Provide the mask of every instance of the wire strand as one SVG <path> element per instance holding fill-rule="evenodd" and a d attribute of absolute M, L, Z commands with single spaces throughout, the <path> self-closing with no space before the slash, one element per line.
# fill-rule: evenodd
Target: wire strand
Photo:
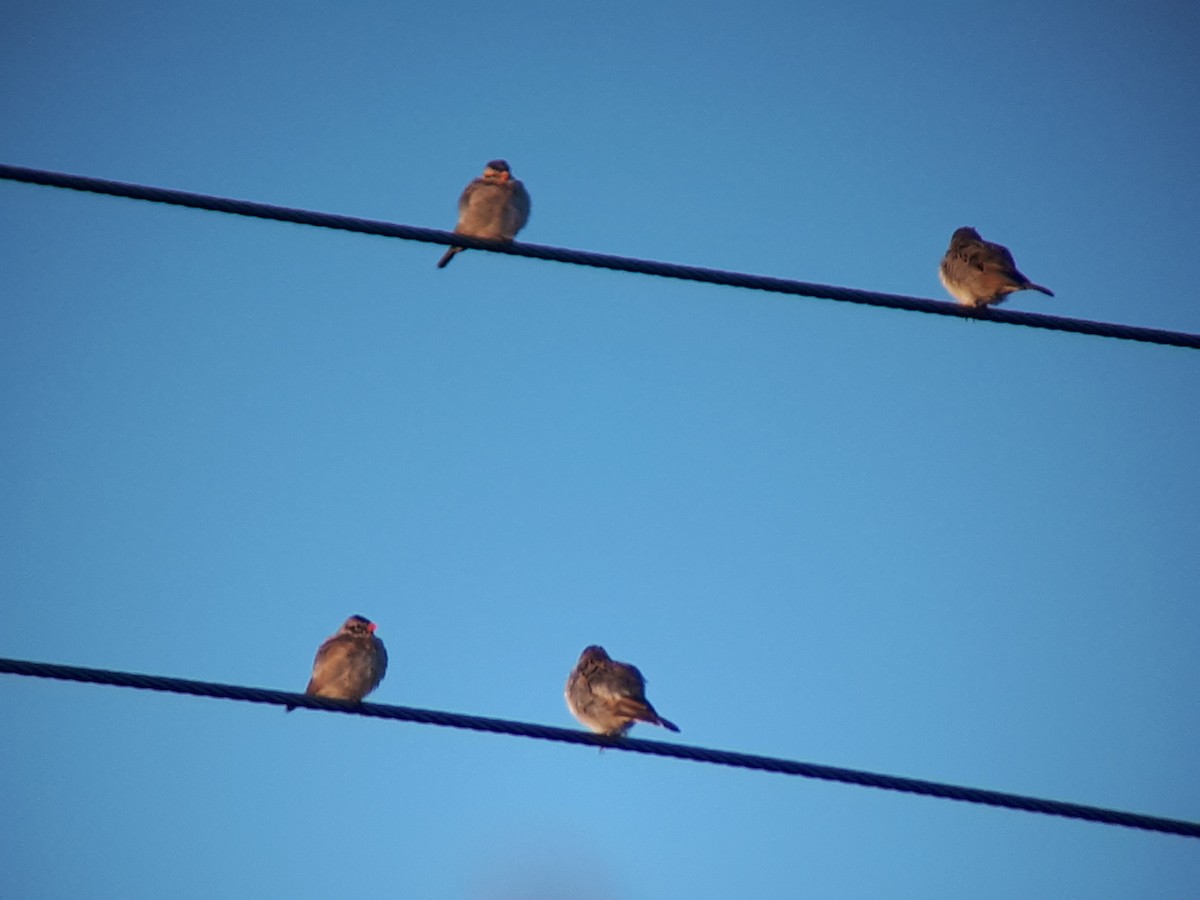
<path fill-rule="evenodd" d="M 0 179 L 128 198 L 225 213 L 435 244 L 448 245 L 585 266 L 784 294 L 803 296 L 880 307 L 1193 349 L 1200 349 L 1200 335 L 1182 332 L 1101 322 L 992 307 L 972 308 L 955 303 L 661 262 L 535 244 L 494 242 L 446 231 L 390 223 L 83 176 L 0 164 Z"/>
<path fill-rule="evenodd" d="M 324 711 L 441 726 L 603 748 L 870 787 L 1188 837 L 1200 838 L 1200 823 L 1158 817 L 1020 795 L 755 755 L 640 739 L 607 737 L 581 731 L 514 721 L 374 703 L 353 703 L 296 693 L 168 677 L 0 658 L 0 673 L 124 687 L 288 707 L 303 707 Z"/>

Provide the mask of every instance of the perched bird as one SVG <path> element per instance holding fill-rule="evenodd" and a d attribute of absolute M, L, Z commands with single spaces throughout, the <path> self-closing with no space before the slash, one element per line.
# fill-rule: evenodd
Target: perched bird
<path fill-rule="evenodd" d="M 508 163 L 500 158 L 487 163 L 482 176 L 473 180 L 464 190 L 459 200 L 459 216 L 454 232 L 479 238 L 510 242 L 526 223 L 530 213 L 530 198 L 522 182 L 513 178 Z M 436 264 L 438 268 L 445 267 L 463 248 L 452 245 Z"/>
<path fill-rule="evenodd" d="M 953 233 L 949 247 L 939 267 L 939 278 L 946 289 L 960 304 L 977 307 L 1001 303 L 1013 292 L 1030 289 L 1054 296 L 1053 292 L 1043 286 L 1033 283 L 1019 271 L 1009 250 L 1000 244 L 984 241 L 973 227 L 960 227 Z"/>
<path fill-rule="evenodd" d="M 584 650 L 566 683 L 565 695 L 568 708 L 577 719 L 594 732 L 611 736 L 623 736 L 637 720 L 658 725 L 674 732 L 680 731 L 675 724 L 659 716 L 645 696 L 645 679 L 634 665 L 612 660 L 601 646 L 591 645 Z"/>
<path fill-rule="evenodd" d="M 386 673 L 388 658 L 383 642 L 374 635 L 377 625 L 361 615 L 353 615 L 345 621 L 338 632 L 323 642 L 316 653 L 311 678 L 305 691 L 308 695 L 359 702 L 377 687 Z M 295 708 L 288 706 L 288 712 Z"/>

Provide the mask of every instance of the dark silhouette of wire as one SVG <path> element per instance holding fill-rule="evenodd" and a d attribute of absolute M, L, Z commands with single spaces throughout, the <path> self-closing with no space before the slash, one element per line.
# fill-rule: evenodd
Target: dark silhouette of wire
<path fill-rule="evenodd" d="M 1069 318 L 993 307 L 977 309 L 948 302 L 710 269 L 526 243 L 501 243 L 443 231 L 128 183 L 0 164 L 0 179 L 43 185 L 226 213 L 443 245 L 447 245 L 613 270 L 792 295 L 798 295 L 881 307 L 1194 349 L 1200 349 L 1200 335 L 1195 334 Z"/>
<path fill-rule="evenodd" d="M 404 721 L 598 747 L 877 788 L 1189 837 L 1200 837 L 1200 823 L 1176 820 L 1006 793 L 768 757 L 632 738 L 611 738 L 581 731 L 520 722 L 399 706 L 331 700 L 296 693 L 157 676 L 0 658 L 0 673 L 118 686 L 256 703 L 300 707 L 361 716 Z"/>

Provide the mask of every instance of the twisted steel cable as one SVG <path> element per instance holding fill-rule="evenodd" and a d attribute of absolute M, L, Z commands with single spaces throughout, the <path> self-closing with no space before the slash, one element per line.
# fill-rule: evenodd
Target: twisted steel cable
<path fill-rule="evenodd" d="M 1169 834 L 1200 838 L 1200 823 L 1172 819 L 994 791 L 777 758 L 631 738 L 611 738 L 576 730 L 440 711 L 363 702 L 355 703 L 289 692 L 168 677 L 0 658 L 0 673 L 124 687 L 272 705 L 303 707 L 324 711 L 478 731 L 589 746 L 864 786 Z"/>
<path fill-rule="evenodd" d="M 444 231 L 260 203 L 50 171 L 0 164 L 0 179 L 155 202 L 225 213 L 443 245 L 448 245 L 585 266 L 770 292 L 811 297 L 881 307 L 1193 349 L 1200 349 L 1200 335 L 1181 332 L 1071 318 L 993 307 L 975 309 L 950 302 L 812 283 L 526 243 L 502 243 Z"/>

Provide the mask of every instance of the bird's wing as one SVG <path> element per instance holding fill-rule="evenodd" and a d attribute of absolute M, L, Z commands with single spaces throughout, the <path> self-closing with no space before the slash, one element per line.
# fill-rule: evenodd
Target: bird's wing
<path fill-rule="evenodd" d="M 328 639 L 320 646 L 315 657 L 311 676 L 307 691 L 311 691 L 319 688 L 335 678 L 346 665 L 352 642 L 348 640 L 348 636 L 339 634 Z"/>
<path fill-rule="evenodd" d="M 458 207 L 460 217 L 466 212 L 470 205 L 473 196 L 481 185 L 487 184 L 482 178 L 476 178 L 467 185 L 460 196 Z"/>
<path fill-rule="evenodd" d="M 531 199 L 522 182 L 515 180 L 510 205 L 512 216 L 510 222 L 512 235 L 515 236 L 527 223 L 531 209 Z"/>
<path fill-rule="evenodd" d="M 594 692 L 611 699 L 630 698 L 638 702 L 644 701 L 645 680 L 638 669 L 631 665 L 612 661 L 599 668 L 589 681 Z"/>
<path fill-rule="evenodd" d="M 1005 246 L 989 242 L 983 242 L 977 256 L 979 268 L 986 272 L 992 272 L 1021 281 L 1025 280 L 1018 270 L 1011 253 Z"/>
<path fill-rule="evenodd" d="M 388 655 L 385 647 L 382 641 L 378 638 L 372 635 L 371 639 L 373 643 L 375 667 L 375 675 L 371 689 L 374 690 L 383 679 L 386 674 L 388 663 Z"/>

